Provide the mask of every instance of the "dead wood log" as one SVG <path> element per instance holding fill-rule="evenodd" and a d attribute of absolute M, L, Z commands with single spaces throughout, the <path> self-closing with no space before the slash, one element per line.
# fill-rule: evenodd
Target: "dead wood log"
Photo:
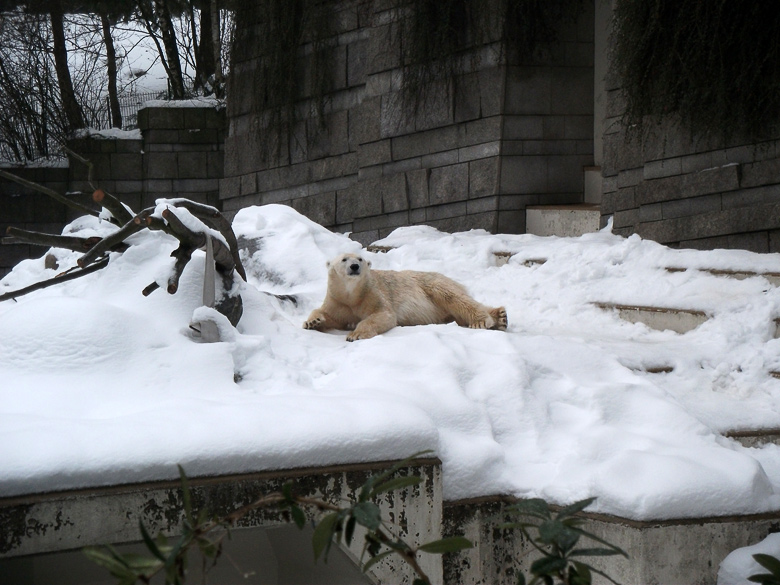
<path fill-rule="evenodd" d="M 90 248 L 77 262 L 80 267 L 83 268 L 96 261 L 96 259 L 110 251 L 116 246 L 123 244 L 125 239 L 143 229 L 143 226 L 136 223 L 132 218 L 123 226 L 111 234 L 102 238 L 99 242 Z"/>
<path fill-rule="evenodd" d="M 108 265 L 108 257 L 104 259 L 86 268 L 77 270 L 73 268 L 65 272 L 50 279 L 36 283 L 27 287 L 0 295 L 0 302 L 10 299 L 14 299 L 20 296 L 54 285 L 79 278 L 97 271 Z"/>
<path fill-rule="evenodd" d="M 28 188 L 45 194 L 73 209 L 81 213 L 96 217 L 100 214 L 96 210 L 83 205 L 64 196 L 49 188 L 34 182 L 25 179 L 1 169 L 0 170 L 0 177 L 2 177 L 22 185 Z"/>

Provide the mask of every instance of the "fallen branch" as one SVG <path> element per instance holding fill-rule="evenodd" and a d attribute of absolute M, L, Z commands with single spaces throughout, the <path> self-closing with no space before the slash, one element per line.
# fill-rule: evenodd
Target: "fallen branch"
<path fill-rule="evenodd" d="M 25 179 L 1 169 L 0 170 L 0 177 L 2 177 L 22 185 L 28 188 L 45 194 L 75 210 L 95 217 L 99 215 L 97 211 L 81 204 L 66 197 L 49 188 L 34 182 Z"/>
<path fill-rule="evenodd" d="M 108 265 L 108 257 L 101 261 L 83 269 L 77 270 L 73 268 L 51 279 L 36 283 L 27 287 L 14 291 L 0 295 L 0 302 L 28 294 L 28 293 L 61 283 L 79 278 L 97 271 Z"/>
<path fill-rule="evenodd" d="M 138 224 L 131 218 L 128 222 L 115 232 L 103 238 L 95 245 L 88 250 L 77 262 L 80 267 L 84 268 L 95 261 L 99 256 L 103 255 L 117 246 L 123 244 L 125 239 L 144 228 Z"/>

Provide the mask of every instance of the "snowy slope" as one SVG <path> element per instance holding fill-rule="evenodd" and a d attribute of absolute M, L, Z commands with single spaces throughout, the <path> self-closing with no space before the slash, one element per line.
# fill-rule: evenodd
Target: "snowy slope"
<path fill-rule="evenodd" d="M 780 340 L 773 339 L 773 319 L 780 314 L 780 292 L 761 277 L 733 281 L 694 270 L 669 274 L 665 266 L 780 271 L 780 256 L 731 251 L 672 250 L 635 236 L 625 239 L 605 231 L 576 238 L 492 235 L 480 230 L 450 235 L 427 227 L 400 228 L 380 244 L 396 247 L 386 254 L 364 253 L 378 269 L 437 270 L 463 283 L 483 304 L 507 306 L 508 332 L 470 330 L 451 325 L 398 328 L 370 340 L 346 343 L 344 332 L 308 332 L 300 326 L 326 293 L 326 259 L 361 247 L 343 235 L 331 233 L 284 206 L 242 209 L 234 220 L 250 282 L 242 290 L 246 310 L 237 330 L 224 343 L 202 344 L 189 337 L 188 324 L 200 304 L 204 255 L 194 257 L 173 297 L 160 290 L 145 298 L 139 292 L 154 279 L 164 280 L 175 241 L 159 232 L 133 235 L 133 246 L 96 274 L 0 304 L 0 495 L 177 477 L 176 462 L 195 475 L 401 458 L 423 449 L 434 449 L 442 461 L 447 499 L 499 494 L 542 497 L 559 504 L 597 495 L 596 510 L 639 520 L 758 512 L 780 508 L 780 447 L 748 449 L 720 436 L 730 429 L 780 428 L 780 382 L 767 373 L 780 367 Z M 599 301 L 705 310 L 713 318 L 687 334 L 654 331 L 594 306 Z M 24 261 L 0 283 L 0 294 L 55 275 L 38 260 Z M 86 217 L 65 229 L 90 235 L 115 229 Z M 74 265 L 77 254 L 56 249 L 62 268 Z M 508 264 L 495 267 L 495 251 L 514 252 Z M 674 367 L 669 374 L 648 374 L 640 368 Z M 297 305 L 266 293 L 297 295 Z M 524 260 L 541 258 L 546 263 L 525 265 Z"/>

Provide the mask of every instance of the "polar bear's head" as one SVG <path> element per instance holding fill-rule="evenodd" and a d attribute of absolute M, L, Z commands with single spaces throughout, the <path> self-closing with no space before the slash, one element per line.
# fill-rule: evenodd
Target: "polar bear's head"
<path fill-rule="evenodd" d="M 344 253 L 327 263 L 329 273 L 336 275 L 343 278 L 358 278 L 362 275 L 367 275 L 371 265 L 370 261 L 363 259 L 360 255 L 352 253 Z"/>

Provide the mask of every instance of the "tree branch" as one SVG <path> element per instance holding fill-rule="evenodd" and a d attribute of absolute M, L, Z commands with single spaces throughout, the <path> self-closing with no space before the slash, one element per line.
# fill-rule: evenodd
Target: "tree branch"
<path fill-rule="evenodd" d="M 128 237 L 141 230 L 143 226 L 136 223 L 132 219 L 123 226 L 112 234 L 104 237 L 95 245 L 84 254 L 77 262 L 80 267 L 84 268 L 95 261 L 99 257 L 123 242 Z"/>
<path fill-rule="evenodd" d="M 130 211 L 113 195 L 101 189 L 96 189 L 93 193 L 92 197 L 93 201 L 101 205 L 110 212 L 121 226 L 134 219 L 134 214 Z"/>
<path fill-rule="evenodd" d="M 84 238 L 72 236 L 57 235 L 25 230 L 11 226 L 7 228 L 6 233 L 11 237 L 7 237 L 0 240 L 4 244 L 10 244 L 21 243 L 47 247 L 67 249 L 77 252 L 84 252 L 89 250 L 99 242 L 102 238 L 95 236 L 88 238 Z M 129 247 L 121 242 L 110 250 L 123 252 Z"/>

